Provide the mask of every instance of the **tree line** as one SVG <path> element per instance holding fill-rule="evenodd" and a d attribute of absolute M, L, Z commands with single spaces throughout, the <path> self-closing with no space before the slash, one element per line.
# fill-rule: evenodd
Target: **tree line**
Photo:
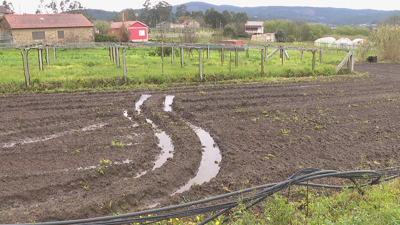
<path fill-rule="evenodd" d="M 347 25 L 338 27 L 333 27 L 320 24 L 312 24 L 308 23 L 304 20 L 300 19 L 297 19 L 293 21 L 283 20 L 270 20 L 264 22 L 264 33 L 276 33 L 276 38 L 281 41 L 313 41 L 319 38 L 326 36 L 334 35 L 347 36 L 368 36 L 370 32 L 370 28 L 351 27 Z"/>

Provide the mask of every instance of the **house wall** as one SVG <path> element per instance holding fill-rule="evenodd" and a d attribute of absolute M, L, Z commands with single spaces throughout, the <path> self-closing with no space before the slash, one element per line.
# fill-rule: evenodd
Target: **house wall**
<path fill-rule="evenodd" d="M 140 24 L 136 23 L 137 24 L 133 24 L 130 28 L 129 26 L 130 36 L 130 40 L 133 42 L 147 42 L 148 40 L 148 31 L 147 27 L 145 27 Z"/>
<path fill-rule="evenodd" d="M 251 37 L 251 41 L 266 42 L 276 42 L 275 34 L 273 33 L 265 33 L 267 34 L 252 35 Z"/>
<path fill-rule="evenodd" d="M 12 42 L 15 43 L 33 44 L 34 43 L 79 43 L 94 42 L 94 27 L 84 27 L 82 28 L 61 28 L 39 29 L 18 29 L 12 30 Z M 32 32 L 37 32 L 39 31 L 45 31 L 45 39 L 33 40 Z M 64 31 L 64 38 L 60 39 L 58 37 L 58 31 Z"/>

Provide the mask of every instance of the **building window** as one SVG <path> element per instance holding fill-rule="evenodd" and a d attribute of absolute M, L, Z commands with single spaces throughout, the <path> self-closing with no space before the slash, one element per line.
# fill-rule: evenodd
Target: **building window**
<path fill-rule="evenodd" d="M 64 39 L 64 31 L 58 31 L 58 39 Z"/>
<path fill-rule="evenodd" d="M 33 40 L 38 40 L 45 39 L 45 31 L 39 31 L 37 32 L 32 32 L 32 36 Z"/>
<path fill-rule="evenodd" d="M 139 36 L 145 36 L 145 30 L 139 30 Z"/>

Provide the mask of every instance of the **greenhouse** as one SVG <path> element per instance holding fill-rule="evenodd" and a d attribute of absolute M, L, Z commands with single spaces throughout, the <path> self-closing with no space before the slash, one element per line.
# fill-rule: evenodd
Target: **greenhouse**
<path fill-rule="evenodd" d="M 346 49 L 352 49 L 353 47 L 353 41 L 352 41 L 348 38 L 341 38 L 337 40 L 333 43 L 333 47 L 337 48 Z"/>
<path fill-rule="evenodd" d="M 314 46 L 327 47 L 333 47 L 333 43 L 337 40 L 335 38 L 331 37 L 323 37 L 325 38 L 320 38 L 316 40 L 315 39 Z"/>

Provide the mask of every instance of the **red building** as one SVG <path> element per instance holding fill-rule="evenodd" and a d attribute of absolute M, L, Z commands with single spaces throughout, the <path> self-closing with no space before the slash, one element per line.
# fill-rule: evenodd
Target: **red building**
<path fill-rule="evenodd" d="M 130 40 L 133 42 L 147 42 L 148 40 L 148 26 L 141 22 L 137 21 L 125 21 L 124 24 L 127 28 L 130 34 Z M 122 25 L 122 22 L 115 22 L 110 24 L 110 32 L 114 34 L 116 34 Z"/>

